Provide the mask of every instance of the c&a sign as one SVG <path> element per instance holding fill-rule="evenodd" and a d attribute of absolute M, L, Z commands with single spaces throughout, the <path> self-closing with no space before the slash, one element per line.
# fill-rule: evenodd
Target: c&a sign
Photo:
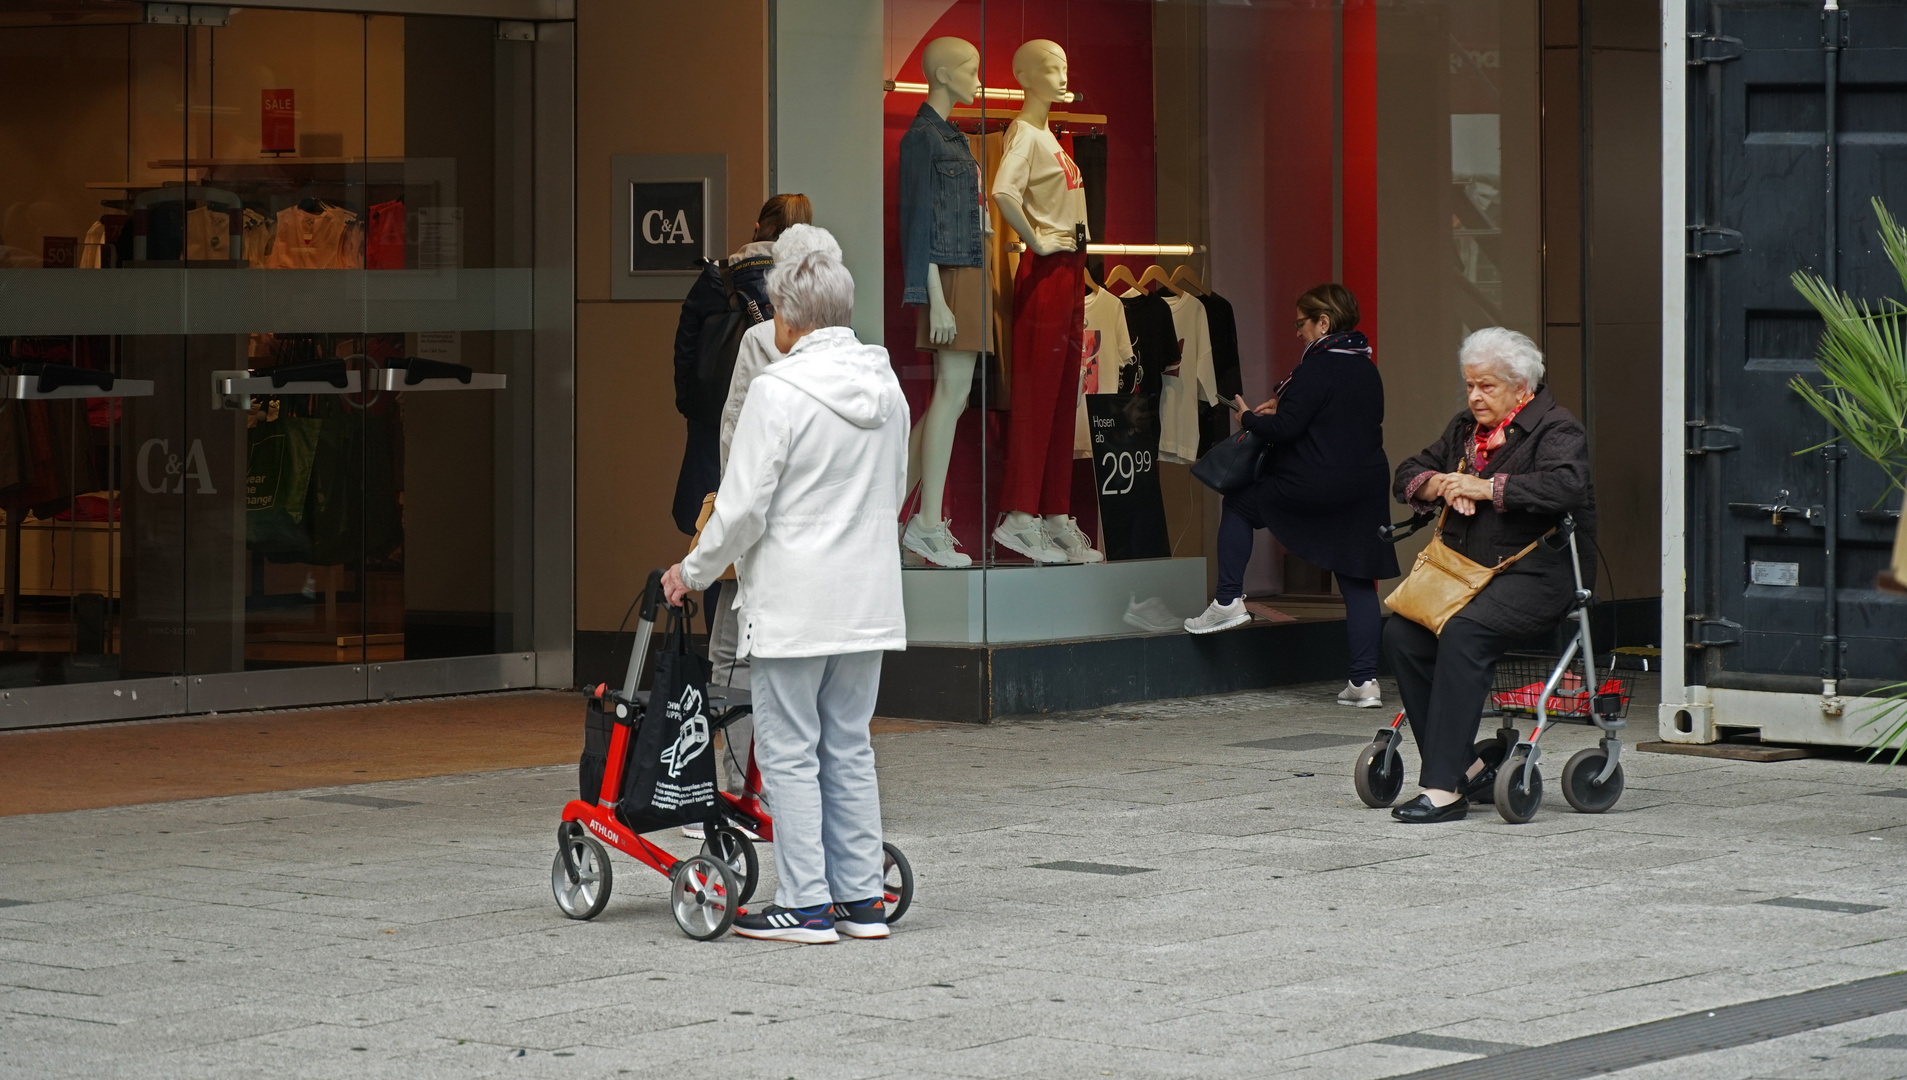
<path fill-rule="evenodd" d="M 723 253 L 709 247 L 707 180 L 676 180 L 654 181 L 639 180 L 629 183 L 630 213 L 630 273 L 675 273 L 698 270 L 702 258 L 719 258 Z"/>

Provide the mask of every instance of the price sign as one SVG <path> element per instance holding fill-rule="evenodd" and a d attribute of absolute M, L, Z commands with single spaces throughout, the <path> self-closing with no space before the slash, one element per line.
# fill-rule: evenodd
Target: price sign
<path fill-rule="evenodd" d="M 294 152 L 296 148 L 295 97 L 293 89 L 268 89 L 261 91 L 261 150 L 268 153 Z"/>
<path fill-rule="evenodd" d="M 1159 428 L 1157 395 L 1091 394 L 1085 396 L 1102 535 L 1108 560 L 1170 557 L 1171 549 L 1157 471 Z"/>

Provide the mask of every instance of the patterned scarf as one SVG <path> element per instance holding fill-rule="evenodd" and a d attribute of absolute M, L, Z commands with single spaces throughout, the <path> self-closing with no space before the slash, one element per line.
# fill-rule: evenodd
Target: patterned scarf
<path fill-rule="evenodd" d="M 1470 457 L 1479 476 L 1487 467 L 1493 452 L 1505 444 L 1510 424 L 1523 408 L 1529 404 L 1533 397 L 1519 404 L 1497 424 L 1492 427 L 1478 426 L 1470 441 Z"/>

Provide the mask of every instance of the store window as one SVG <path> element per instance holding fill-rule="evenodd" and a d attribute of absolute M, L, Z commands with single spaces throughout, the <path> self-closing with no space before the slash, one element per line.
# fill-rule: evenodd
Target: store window
<path fill-rule="evenodd" d="M 1503 0 L 1271 5 L 1144 0 L 890 0 L 885 9 L 885 339 L 914 414 L 904 552 L 910 638 L 923 643 L 1036 641 L 1174 630 L 1209 599 L 1219 498 L 1190 478 L 1190 464 L 1234 428 L 1229 400 L 1264 401 L 1303 353 L 1290 325 L 1296 297 L 1320 282 L 1341 281 L 1356 294 L 1387 390 L 1387 450 L 1393 463 L 1429 443 L 1460 404 L 1455 347 L 1468 330 L 1495 323 L 1542 335 L 1536 6 Z M 1286 554 L 1260 532 L 1246 590 L 1306 601 L 1311 614 L 1331 611 L 1330 576 Z"/>
<path fill-rule="evenodd" d="M 529 96 L 533 45 L 500 39 L 495 20 L 198 7 L 184 26 L 185 5 L 13 3 L 0 20 L 0 336 L 10 393 L 0 404 L 0 512 L 5 513 L 5 625 L 0 625 L 0 686 L 179 676 L 233 693 L 194 701 L 195 707 L 363 696 L 367 670 L 404 661 L 492 654 L 528 648 L 530 308 Z M 310 690 L 259 691 L 250 674 L 305 669 Z"/>

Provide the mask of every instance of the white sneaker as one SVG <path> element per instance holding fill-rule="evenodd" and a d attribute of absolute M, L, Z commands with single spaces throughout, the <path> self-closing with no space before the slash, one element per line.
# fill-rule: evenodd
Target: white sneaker
<path fill-rule="evenodd" d="M 1337 704 L 1362 708 L 1382 708 L 1381 690 L 1377 681 L 1373 679 L 1360 684 L 1347 682 L 1347 687 L 1337 695 Z"/>
<path fill-rule="evenodd" d="M 1070 516 L 1060 516 L 1056 522 L 1053 518 L 1045 519 L 1046 529 L 1051 545 L 1066 554 L 1068 561 L 1083 564 L 1104 562 L 1104 555 L 1093 546 L 1092 540 L 1079 527 L 1075 518 Z"/>
<path fill-rule="evenodd" d="M 1027 524 L 1018 530 L 1011 530 L 1005 520 L 992 531 L 992 538 L 999 544 L 1038 563 L 1057 564 L 1070 561 L 1066 552 L 1052 544 L 1042 519 L 1035 517 Z"/>
<path fill-rule="evenodd" d="M 705 831 L 703 825 L 684 825 L 680 827 L 681 835 L 687 838 L 699 840 L 705 839 Z"/>
<path fill-rule="evenodd" d="M 1146 632 L 1161 633 L 1176 631 L 1183 628 L 1185 621 L 1177 616 L 1157 597 L 1148 598 L 1145 602 L 1139 601 L 1129 595 L 1129 604 L 1123 620 L 1126 624 Z"/>
<path fill-rule="evenodd" d="M 1198 616 L 1184 621 L 1183 626 L 1187 632 L 1195 634 L 1206 634 L 1238 627 L 1249 623 L 1252 617 L 1246 609 L 1243 598 L 1239 597 L 1229 604 L 1221 605 L 1215 600 Z"/>
<path fill-rule="evenodd" d="M 958 542 L 951 532 L 949 521 L 942 521 L 936 526 L 928 527 L 917 513 L 909 519 L 902 536 L 902 545 L 906 550 L 918 555 L 932 565 L 949 568 L 964 568 L 971 565 L 971 557 L 956 550 Z"/>

